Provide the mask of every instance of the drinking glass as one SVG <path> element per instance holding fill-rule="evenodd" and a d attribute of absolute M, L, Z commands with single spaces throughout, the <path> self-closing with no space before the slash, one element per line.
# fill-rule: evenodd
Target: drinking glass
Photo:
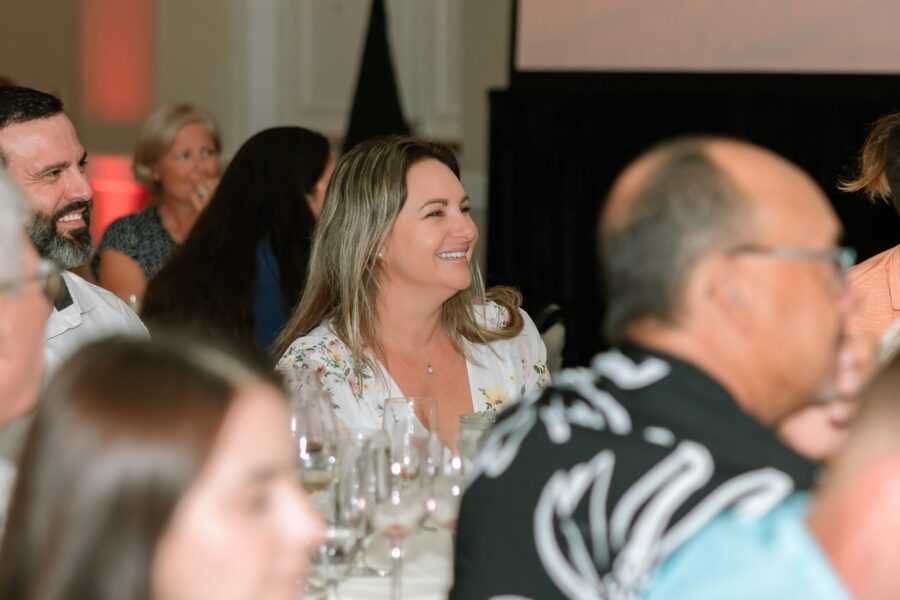
<path fill-rule="evenodd" d="M 433 399 L 393 398 L 385 401 L 383 426 L 385 447 L 381 450 L 375 449 L 371 454 L 376 475 L 375 500 L 371 516 L 373 527 L 387 537 L 391 545 L 392 573 L 391 596 L 392 600 L 401 600 L 403 546 L 405 538 L 419 527 L 426 515 L 426 505 L 428 498 L 429 471 L 435 464 L 432 459 L 432 431 L 436 431 L 436 409 Z"/>
<path fill-rule="evenodd" d="M 301 485 L 314 502 L 318 503 L 320 496 L 336 481 L 337 445 L 337 431 L 331 407 L 325 395 L 309 391 L 302 397 L 293 397 L 290 406 L 290 426 L 292 436 L 296 444 L 297 472 Z"/>
<path fill-rule="evenodd" d="M 296 474 L 301 485 L 326 522 L 330 522 L 334 512 L 335 496 L 332 489 L 339 476 L 338 470 L 337 435 L 336 424 L 328 397 L 319 385 L 306 385 L 301 394 L 293 394 L 289 406 L 290 430 L 294 443 Z M 332 530 L 325 544 L 344 544 L 345 540 L 336 539 Z M 305 585 L 306 592 L 316 592 L 320 591 L 315 584 L 308 580 Z"/>
<path fill-rule="evenodd" d="M 337 442 L 335 483 L 326 493 L 332 497 L 323 514 L 326 524 L 324 539 L 313 559 L 317 574 L 325 582 L 327 599 L 334 600 L 338 598 L 337 585 L 349 572 L 366 531 L 368 512 L 367 494 L 369 470 L 366 441 L 355 438 L 346 438 Z"/>
<path fill-rule="evenodd" d="M 370 520 L 371 510 L 375 503 L 377 479 L 377 471 L 376 463 L 380 455 L 387 452 L 386 435 L 380 430 L 357 430 L 351 434 L 359 448 L 362 455 L 358 457 L 355 467 L 359 473 L 354 480 L 355 484 L 346 490 L 346 510 L 353 510 L 360 516 L 361 538 L 355 561 L 350 570 L 350 575 L 357 577 L 385 577 L 390 571 L 377 569 L 368 565 L 367 554 L 367 541 L 370 541 L 375 532 Z"/>
<path fill-rule="evenodd" d="M 431 490 L 428 501 L 428 508 L 431 522 L 440 527 L 450 530 L 455 532 L 461 498 L 464 487 L 464 459 L 459 453 L 452 453 L 448 451 L 442 459 L 439 470 L 431 479 Z"/>
<path fill-rule="evenodd" d="M 439 431 L 436 401 L 429 397 L 398 397 L 387 399 L 384 404 L 383 421 L 382 429 L 391 441 L 402 439 L 415 444 L 419 447 L 421 456 L 424 462 L 425 474 L 430 478 L 437 472 L 441 459 L 443 447 L 438 436 Z"/>

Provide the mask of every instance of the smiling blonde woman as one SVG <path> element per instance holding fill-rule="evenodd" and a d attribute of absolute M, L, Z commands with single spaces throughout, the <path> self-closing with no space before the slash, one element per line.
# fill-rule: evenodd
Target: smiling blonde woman
<path fill-rule="evenodd" d="M 380 428 L 384 398 L 400 396 L 424 396 L 436 398 L 443 439 L 455 443 L 459 416 L 475 411 L 494 410 L 549 381 L 546 365 L 546 350 L 531 319 L 519 307 L 521 299 L 517 291 L 501 286 L 485 292 L 473 254 L 479 233 L 470 215 L 469 199 L 461 185 L 457 160 L 447 146 L 409 137 L 385 137 L 362 143 L 338 160 L 314 237 L 305 294 L 277 343 L 278 368 L 295 391 L 318 383 L 329 396 L 339 418 L 351 431 Z"/>

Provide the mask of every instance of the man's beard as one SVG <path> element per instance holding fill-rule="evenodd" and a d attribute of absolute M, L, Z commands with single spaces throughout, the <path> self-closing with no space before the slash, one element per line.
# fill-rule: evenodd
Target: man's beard
<path fill-rule="evenodd" d="M 41 256 L 55 261 L 65 268 L 71 268 L 83 265 L 90 257 L 93 251 L 90 227 L 92 200 L 73 202 L 50 216 L 35 212 L 34 218 L 28 229 L 29 236 Z M 68 214 L 84 208 L 82 215 L 85 225 L 78 229 L 70 230 L 64 234 L 60 233 L 57 228 L 58 220 Z"/>

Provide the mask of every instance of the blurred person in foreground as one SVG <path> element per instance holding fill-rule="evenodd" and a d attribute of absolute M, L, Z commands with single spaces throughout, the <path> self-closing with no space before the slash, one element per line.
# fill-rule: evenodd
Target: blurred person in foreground
<path fill-rule="evenodd" d="M 740 141 L 710 138 L 687 138 L 663 144 L 635 160 L 614 182 L 600 222 L 601 263 L 608 295 L 605 328 L 614 349 L 595 357 L 590 369 L 564 370 L 544 394 L 530 396 L 503 417 L 487 436 L 475 468 L 475 479 L 464 495 L 459 520 L 453 598 L 478 599 L 507 594 L 525 598 L 635 598 L 658 563 L 723 509 L 735 505 L 763 512 L 794 491 L 811 488 L 819 467 L 783 442 L 775 431 L 801 410 L 834 397 L 839 368 L 844 324 L 853 302 L 842 277 L 851 253 L 835 245 L 841 234 L 839 222 L 820 189 L 801 170 L 768 151 Z"/>
<path fill-rule="evenodd" d="M 42 257 L 52 260 L 67 269 L 80 266 L 88 260 L 92 252 L 90 228 L 93 189 L 85 174 L 87 153 L 79 141 L 73 125 L 64 113 L 61 101 L 52 95 L 28 88 L 8 86 L 0 88 L 0 165 L 5 166 L 14 182 L 20 187 L 33 210 L 34 217 L 28 229 L 32 242 Z M 106 290 L 90 283 L 67 270 L 63 275 L 63 287 L 46 324 L 44 349 L 47 372 L 51 373 L 84 343 L 113 334 L 122 334 L 146 337 L 148 333 L 140 320 L 123 302 Z"/>
<path fill-rule="evenodd" d="M 775 599 L 814 598 L 818 600 L 874 600 L 900 597 L 900 550 L 897 543 L 900 520 L 900 362 L 896 356 L 874 379 L 860 399 L 861 408 L 847 442 L 820 488 L 813 495 L 798 493 L 761 518 L 752 518 L 734 509 L 721 515 L 664 563 L 646 595 L 646 600 L 686 600 L 760 598 Z"/>
<path fill-rule="evenodd" d="M 285 324 L 303 292 L 313 229 L 324 202 L 325 193 L 335 161 L 327 139 L 320 134 L 300 127 L 276 127 L 256 134 L 243 144 L 230 163 L 215 194 L 186 241 L 148 286 L 141 315 L 150 327 L 191 327 L 207 333 L 226 336 L 249 349 L 265 354 Z"/>
<path fill-rule="evenodd" d="M 450 446 L 457 442 L 459 416 L 477 411 L 496 411 L 529 390 L 544 386 L 548 380 L 545 347 L 531 319 L 520 308 L 521 298 L 515 289 L 500 287 L 485 291 L 473 255 L 479 232 L 470 215 L 469 198 L 460 183 L 458 163 L 451 150 L 443 145 L 410 137 L 388 136 L 361 143 L 338 160 L 315 233 L 304 295 L 276 344 L 277 367 L 295 390 L 301 391 L 314 379 L 331 398 L 337 416 L 350 431 L 381 428 L 384 400 L 389 397 L 424 396 L 436 399 L 441 439 Z"/>
<path fill-rule="evenodd" d="M 4 169 L 0 168 L 0 254 L 4 258 L 0 263 L 0 430 L 31 410 L 38 398 L 44 369 L 44 360 L 42 352 L 43 332 L 56 295 L 62 288 L 59 267 L 51 261 L 39 258 L 26 233 L 26 228 L 32 218 L 31 211 L 20 192 L 6 174 Z M 15 470 L 10 462 L 0 459 L 0 525 L 5 519 L 6 509 Z"/>
<path fill-rule="evenodd" d="M 140 306 L 147 284 L 164 265 L 174 250 L 187 239 L 194 225 L 215 192 L 219 181 L 221 140 L 218 124 L 207 110 L 188 104 L 180 103 L 160 106 L 144 122 L 135 148 L 133 167 L 135 179 L 149 191 L 155 200 L 149 208 L 116 220 L 104 232 L 91 266 L 99 284 L 134 306 Z"/>
<path fill-rule="evenodd" d="M 0 598 L 120 600 L 140 598 L 169 599 L 294 600 L 302 588 L 309 551 L 319 543 L 323 526 L 296 480 L 286 398 L 266 374 L 216 347 L 183 338 L 148 341 L 113 339 L 92 343 L 67 362 L 50 383 L 27 440 L 0 553 Z"/>

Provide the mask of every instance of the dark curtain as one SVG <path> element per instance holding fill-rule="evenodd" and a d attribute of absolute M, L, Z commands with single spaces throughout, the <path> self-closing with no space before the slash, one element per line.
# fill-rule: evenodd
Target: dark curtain
<path fill-rule="evenodd" d="M 550 302 L 563 306 L 567 323 L 566 365 L 588 364 L 591 356 L 605 346 L 599 332 L 604 304 L 597 280 L 595 222 L 612 178 L 639 153 L 662 139 L 689 133 L 721 134 L 740 137 L 774 150 L 797 163 L 815 179 L 830 198 L 846 230 L 845 242 L 857 249 L 861 260 L 900 242 L 900 223 L 892 208 L 836 191 L 837 178 L 851 173 L 869 125 L 882 113 L 900 110 L 900 78 L 884 76 L 737 75 L 594 75 L 543 75 L 514 78 L 510 89 L 491 93 L 488 283 L 517 285 L 523 291 L 527 310 L 533 315 Z"/>
<path fill-rule="evenodd" d="M 368 30 L 349 122 L 347 135 L 343 150 L 347 151 L 361 141 L 376 136 L 388 134 L 409 134 L 410 130 L 404 118 L 393 68 L 388 39 L 386 14 L 383 0 L 373 0 L 371 10 Z"/>

